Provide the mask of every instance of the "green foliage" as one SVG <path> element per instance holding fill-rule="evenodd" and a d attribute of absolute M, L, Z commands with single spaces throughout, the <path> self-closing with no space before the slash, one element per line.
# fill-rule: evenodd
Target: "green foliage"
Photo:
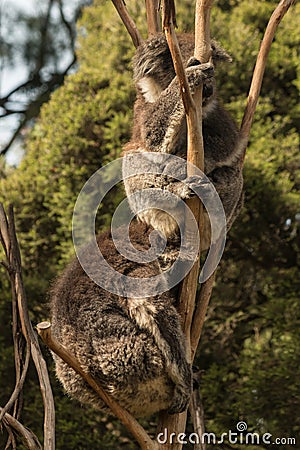
<path fill-rule="evenodd" d="M 272 433 L 274 437 L 296 436 L 300 429 L 299 380 L 297 374 L 300 361 L 299 342 L 299 309 L 297 303 L 299 292 L 299 221 L 295 220 L 299 209 L 300 164 L 299 157 L 299 63 L 297 52 L 299 45 L 299 3 L 285 17 L 276 35 L 267 66 L 260 100 L 256 113 L 245 165 L 245 207 L 231 232 L 220 268 L 203 335 L 197 363 L 204 372 L 201 387 L 204 403 L 207 430 L 219 434 L 234 428 L 239 420 L 245 420 L 252 431 Z M 97 0 L 94 5 L 86 8 L 78 26 L 78 53 L 80 64 L 78 72 L 66 78 L 64 86 L 53 94 L 50 102 L 43 107 L 41 115 L 27 141 L 26 155 L 17 169 L 8 171 L 1 165 L 1 191 L 4 202 L 14 202 L 26 284 L 33 323 L 48 317 L 45 300 L 49 282 L 61 269 L 72 254 L 71 223 L 74 203 L 85 181 L 100 167 L 119 156 L 123 145 L 129 138 L 134 96 L 130 62 L 133 46 L 110 2 Z M 233 63 L 218 70 L 217 76 L 221 98 L 237 119 L 241 120 L 252 71 L 263 30 L 277 1 L 224 1 L 215 2 L 212 13 L 212 34 L 233 56 Z M 119 423 L 64 397 L 52 371 L 51 359 L 47 353 L 54 388 L 57 412 L 57 449 L 95 449 L 136 448 Z M 0 394 L 0 405 L 4 404 L 11 391 L 14 378 L 10 331 L 7 326 L 0 336 L 0 379 L 9 380 Z M 42 406 L 34 374 L 26 388 L 23 421 L 37 433 L 41 434 Z M 108 226 L 110 216 L 123 193 L 117 189 L 101 203 L 97 226 L 99 230 Z M 179 29 L 190 30 L 193 25 L 193 7 L 186 1 L 177 6 Z M 9 288 L 5 277 L 0 281 L 3 292 L 0 305 L 1 325 L 10 323 Z M 144 10 L 138 1 L 129 6 L 137 19 L 139 28 L 144 29 Z"/>

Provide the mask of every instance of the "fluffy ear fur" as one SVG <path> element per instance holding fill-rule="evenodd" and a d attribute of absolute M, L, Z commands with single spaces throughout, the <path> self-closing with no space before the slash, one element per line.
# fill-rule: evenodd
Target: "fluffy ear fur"
<path fill-rule="evenodd" d="M 212 53 L 213 63 L 216 67 L 219 63 L 226 62 L 232 62 L 232 59 L 230 55 L 214 40 L 211 41 Z"/>

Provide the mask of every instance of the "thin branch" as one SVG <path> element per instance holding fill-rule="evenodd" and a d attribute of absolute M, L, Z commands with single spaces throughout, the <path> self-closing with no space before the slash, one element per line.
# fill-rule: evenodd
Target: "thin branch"
<path fill-rule="evenodd" d="M 23 389 L 24 384 L 26 377 L 30 359 L 30 348 L 27 344 L 26 351 L 26 355 L 23 369 L 21 375 L 16 377 L 16 381 L 14 390 L 5 406 L 1 408 L 0 417 L 0 423 L 5 413 L 10 410 L 11 407 L 13 407 Z"/>
<path fill-rule="evenodd" d="M 198 0 L 196 3 L 195 30 L 195 57 L 203 63 L 208 62 L 211 55 L 210 32 L 210 13 L 213 1 L 211 0 Z M 187 160 L 203 171 L 204 171 L 204 149 L 202 131 L 202 110 L 201 106 L 197 108 L 197 114 L 193 122 L 188 123 L 188 147 Z M 181 291 L 182 303 L 187 296 L 193 296 L 193 306 L 192 315 L 194 311 L 200 264 L 199 259 L 195 264 L 191 271 L 183 281 Z M 188 206 L 192 207 L 199 226 L 200 238 L 200 243 L 203 233 L 203 227 L 202 218 L 203 220 L 202 208 L 198 198 L 189 200 Z M 196 93 L 196 101 L 198 105 L 202 105 L 202 86 Z M 194 349 L 191 344 L 191 357 L 194 353 Z M 200 337 L 201 330 L 198 330 Z M 189 337 L 191 342 L 191 334 Z"/>
<path fill-rule="evenodd" d="M 35 364 L 38 375 L 44 406 L 44 450 L 55 450 L 55 414 L 53 397 L 46 364 L 43 357 L 39 346 L 37 337 L 32 327 L 29 317 L 26 295 L 23 284 L 21 269 L 21 260 L 19 247 L 16 235 L 13 208 L 9 205 L 7 217 L 2 204 L 0 202 L 0 229 L 1 239 L 7 258 L 6 266 L 8 270 L 11 282 L 13 292 L 13 296 L 16 300 L 22 333 L 26 340 L 27 344 L 30 348 L 32 357 Z"/>
<path fill-rule="evenodd" d="M 52 336 L 51 331 L 51 324 L 48 322 L 42 322 L 37 325 L 37 329 L 40 336 L 45 344 L 85 380 L 89 385 L 121 421 L 132 434 L 140 445 L 143 450 L 154 450 L 158 449 L 158 444 L 150 438 L 144 429 L 131 414 L 119 405 L 117 403 L 111 396 L 107 394 L 91 375 L 83 370 L 78 361 L 75 357 Z"/>
<path fill-rule="evenodd" d="M 11 246 L 9 237 L 8 224 L 7 218 L 3 207 L 2 203 L 0 203 L 0 235 L 1 243 L 3 247 L 6 257 L 6 259 L 8 259 L 10 254 Z"/>
<path fill-rule="evenodd" d="M 195 112 L 196 108 L 190 91 L 184 66 L 183 65 L 181 53 L 178 42 L 176 34 L 174 29 L 176 25 L 175 9 L 174 0 L 165 0 L 163 3 L 163 26 L 169 48 L 171 53 L 175 71 L 178 81 L 180 89 L 180 92 L 185 110 L 186 115 L 191 114 L 191 112 Z"/>
<path fill-rule="evenodd" d="M 48 0 L 48 5 L 46 14 L 43 21 L 42 19 L 41 21 L 40 32 L 39 50 L 34 72 L 39 73 L 40 71 L 43 67 L 45 63 L 45 59 L 46 55 L 45 50 L 47 41 L 48 33 L 49 26 L 51 18 L 51 10 L 54 4 L 55 0 Z"/>
<path fill-rule="evenodd" d="M 6 426 L 9 425 L 9 427 L 15 430 L 19 436 L 23 439 L 26 446 L 29 450 L 42 450 L 42 447 L 39 442 L 37 438 L 33 432 L 27 428 L 26 428 L 16 419 L 12 416 L 6 412 L 4 415 L 3 419 L 5 423 Z M 0 406 L 0 413 L 2 413 L 2 409 Z"/>
<path fill-rule="evenodd" d="M 193 148 L 198 148 L 200 142 L 200 149 L 202 136 L 198 121 L 198 116 L 194 101 L 191 94 L 188 83 L 185 70 L 182 61 L 181 53 L 174 29 L 176 22 L 174 0 L 165 0 L 163 7 L 163 26 L 172 57 L 175 70 L 178 80 L 182 99 L 186 113 L 188 128 L 188 145 L 190 149 L 189 153 L 194 157 L 196 153 L 198 154 L 193 161 L 198 160 L 199 154 L 198 152 L 193 152 Z M 190 285 L 187 276 L 182 283 L 178 309 L 181 316 L 183 330 L 187 338 L 188 352 L 188 357 L 190 357 L 190 328 L 194 307 L 194 302 L 196 291 L 197 281 L 195 287 Z M 199 216 L 199 201 L 197 198 L 195 202 L 189 203 L 188 206 L 192 209 L 197 220 Z M 199 257 L 197 261 L 188 275 L 194 274 L 198 279 L 199 265 Z M 194 292 L 190 292 L 191 287 Z"/>
<path fill-rule="evenodd" d="M 194 360 L 198 346 L 202 331 L 206 315 L 209 302 L 212 292 L 216 274 L 216 272 L 214 272 L 201 286 L 197 299 L 194 314 L 191 330 L 191 341 L 192 361 Z"/>
<path fill-rule="evenodd" d="M 267 60 L 273 39 L 276 31 L 282 19 L 288 10 L 295 2 L 295 0 L 281 0 L 275 9 L 269 20 L 260 48 L 257 58 L 255 67 L 248 96 L 247 103 L 241 125 L 239 139 L 239 145 L 242 146 L 243 157 L 242 162 L 243 164 L 253 119 L 259 96 Z"/>
<path fill-rule="evenodd" d="M 74 26 L 72 26 L 72 22 L 69 22 L 66 18 L 63 9 L 63 2 L 62 0 L 58 0 L 58 4 L 61 18 L 64 25 L 67 30 L 68 33 L 70 38 L 70 42 L 74 51 L 75 45 L 76 32 Z"/>
<path fill-rule="evenodd" d="M 45 103 L 49 98 L 51 93 L 55 88 L 57 86 L 61 85 L 65 77 L 71 68 L 73 67 L 77 60 L 76 55 L 74 55 L 73 59 L 63 72 L 53 74 L 49 81 L 43 81 L 40 77 L 36 75 L 30 79 L 30 80 L 14 89 L 5 98 L 0 99 L 0 103 L 8 101 L 11 101 L 9 97 L 20 90 L 32 87 L 32 83 L 39 83 L 33 87 L 41 89 L 41 93 L 36 97 L 36 99 L 29 103 L 26 109 L 21 111 L 17 110 L 13 111 L 7 110 L 4 105 L 2 108 L 8 113 L 1 115 L 0 119 L 11 114 L 24 114 L 24 116 L 21 120 L 9 141 L 0 152 L 2 155 L 6 154 L 15 140 L 19 135 L 21 130 L 25 127 L 30 120 L 36 117 L 43 103 Z"/>
<path fill-rule="evenodd" d="M 206 450 L 206 445 L 204 441 L 203 443 L 201 438 L 205 432 L 204 419 L 204 413 L 203 406 L 200 394 L 200 387 L 201 371 L 194 372 L 193 376 L 194 382 L 196 382 L 197 386 L 193 391 L 191 401 L 189 407 L 193 421 L 193 428 L 194 432 L 200 437 L 200 443 L 194 445 L 194 450 Z"/>
<path fill-rule="evenodd" d="M 11 137 L 8 142 L 2 150 L 0 150 L 0 155 L 5 155 L 8 151 L 13 143 L 17 138 L 19 135 L 21 131 L 26 125 L 29 120 L 27 117 L 27 112 L 25 109 L 24 113 L 25 117 L 20 121 L 16 129 Z"/>
<path fill-rule="evenodd" d="M 128 12 L 128 11 L 125 4 L 123 0 L 112 0 L 113 3 L 128 32 L 131 37 L 133 43 L 136 48 L 143 42 L 143 40 L 139 32 L 135 23 Z"/>
<path fill-rule="evenodd" d="M 40 79 L 39 74 L 33 74 L 30 78 L 30 79 L 21 84 L 14 88 L 5 96 L 1 98 L 0 99 L 0 107 L 5 108 L 5 103 L 9 101 L 11 96 L 20 91 L 28 88 L 34 83 L 41 83 Z"/>

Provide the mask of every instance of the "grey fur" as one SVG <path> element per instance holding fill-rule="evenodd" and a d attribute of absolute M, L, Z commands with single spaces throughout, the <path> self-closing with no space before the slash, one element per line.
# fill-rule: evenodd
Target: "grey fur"
<path fill-rule="evenodd" d="M 186 159 L 186 125 L 185 114 L 171 57 L 164 35 L 160 34 L 143 43 L 137 50 L 133 61 L 134 69 L 134 77 L 137 89 L 137 97 L 134 109 L 134 123 L 131 141 L 124 148 L 123 178 L 134 172 L 135 168 L 132 163 L 129 155 L 139 153 L 138 169 L 148 165 L 146 152 L 169 153 Z M 228 230 L 241 209 L 243 180 L 240 164 L 240 149 L 236 146 L 238 131 L 234 121 L 218 101 L 212 64 L 202 64 L 193 58 L 194 44 L 194 35 L 183 34 L 178 37 L 190 87 L 193 93 L 198 84 L 203 83 L 203 130 L 205 161 L 205 172 L 214 185 L 224 205 Z M 159 230 L 169 238 L 174 238 L 178 232 L 178 228 L 169 215 L 155 209 L 140 213 L 144 206 L 136 201 L 130 201 L 130 195 L 139 190 L 149 187 L 164 189 L 177 195 L 182 199 L 188 198 L 194 194 L 188 187 L 189 179 L 186 184 L 170 178 L 156 176 L 154 181 L 151 175 L 131 176 L 123 181 L 131 209 L 138 215 L 139 219 Z M 231 61 L 229 55 L 213 41 L 212 46 L 212 57 L 214 66 L 223 61 Z M 202 248 L 208 248 L 210 237 L 208 217 L 205 221 L 206 237 L 202 242 Z M 163 174 L 166 167 L 157 163 L 155 169 Z M 178 178 L 183 179 L 187 176 L 182 176 L 182 167 Z M 199 189 L 204 189 L 199 178 Z M 195 176 L 191 181 L 195 188 Z"/>
<path fill-rule="evenodd" d="M 53 333 L 57 340 L 72 352 L 86 371 L 90 373 L 117 402 L 137 417 L 150 415 L 160 410 L 167 410 L 171 413 L 181 412 L 188 406 L 191 390 L 191 368 L 186 359 L 185 340 L 181 329 L 179 316 L 174 305 L 176 292 L 169 292 L 153 297 L 136 299 L 122 297 L 109 293 L 93 282 L 83 270 L 76 258 L 65 270 L 52 288 L 50 298 Z M 128 260 L 118 253 L 113 243 L 110 232 L 100 234 L 97 240 L 101 253 L 114 269 L 126 275 L 141 278 L 157 275 L 160 271 L 159 263 L 139 264 Z M 80 377 L 59 358 L 54 354 L 57 376 L 70 396 L 99 409 L 107 410 L 102 402 Z M 130 232 L 131 243 L 140 251 L 149 249 L 149 235 L 152 229 L 140 223 L 132 222 Z M 121 227 L 115 235 L 121 239 L 125 232 Z M 105 267 L 95 267 L 100 270 L 105 272 Z M 89 255 L 91 250 L 87 247 L 85 251 Z"/>

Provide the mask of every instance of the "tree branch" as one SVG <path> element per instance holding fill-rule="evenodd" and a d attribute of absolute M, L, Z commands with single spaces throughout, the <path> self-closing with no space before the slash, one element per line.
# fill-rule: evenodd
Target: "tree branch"
<path fill-rule="evenodd" d="M 197 299 L 192 323 L 191 332 L 191 345 L 192 361 L 194 360 L 198 346 L 202 331 L 206 315 L 209 302 L 211 296 L 216 275 L 215 271 L 201 286 Z"/>
<path fill-rule="evenodd" d="M 147 23 L 148 35 L 150 37 L 156 34 L 161 31 L 160 16 L 159 12 L 160 4 L 160 0 L 145 0 L 146 6 Z"/>
<path fill-rule="evenodd" d="M 112 0 L 113 3 L 128 32 L 131 37 L 133 43 L 136 48 L 143 42 L 143 40 L 139 32 L 135 23 L 128 12 L 128 11 L 125 4 L 123 0 Z"/>
<path fill-rule="evenodd" d="M 17 432 L 18 435 L 23 439 L 26 446 L 29 450 L 42 450 L 42 447 L 34 433 L 30 430 L 22 425 L 19 421 L 12 416 L 6 412 L 3 417 L 3 421 L 4 421 L 6 427 L 8 426 Z M 0 413 L 2 414 L 3 410 L 0 406 Z"/>
<path fill-rule="evenodd" d="M 239 142 L 243 155 L 241 163 L 243 164 L 249 137 L 253 119 L 259 96 L 267 60 L 273 39 L 276 31 L 282 19 L 288 10 L 295 2 L 295 0 L 281 0 L 275 9 L 269 20 L 260 48 L 257 58 L 253 74 L 245 110 L 240 129 Z"/>
<path fill-rule="evenodd" d="M 18 318 L 20 321 L 22 333 L 30 350 L 38 375 L 44 406 L 44 450 L 55 450 L 55 414 L 53 397 L 50 383 L 46 364 L 43 357 L 39 346 L 37 337 L 32 327 L 29 317 L 26 295 L 23 284 L 21 268 L 21 259 L 20 252 L 16 235 L 14 218 L 12 206 L 9 206 L 7 216 L 2 204 L 0 202 L 0 228 L 1 242 L 3 246 L 7 260 L 5 266 L 8 271 L 11 283 L 13 294 L 13 299 L 16 299 Z M 20 392 L 19 387 L 14 390 L 8 405 L 11 406 L 13 398 L 17 398 Z M 26 368 L 26 360 L 25 362 L 25 370 Z"/>
<path fill-rule="evenodd" d="M 16 379 L 15 386 L 14 390 L 5 406 L 1 408 L 0 417 L 0 423 L 7 411 L 9 411 L 13 406 L 17 406 L 13 409 L 15 409 L 14 414 L 17 414 L 18 410 L 18 406 L 17 404 L 18 398 L 22 391 L 26 377 L 30 359 L 30 348 L 27 344 L 26 349 L 26 355 L 24 365 L 22 372 L 19 367 L 20 357 L 17 350 L 15 345 L 15 357 L 16 375 Z"/>
<path fill-rule="evenodd" d="M 66 75 L 76 62 L 76 54 L 73 59 L 63 72 L 53 74 L 49 81 L 44 81 L 41 79 L 39 74 L 35 74 L 31 79 L 15 88 L 6 96 L 0 99 L 0 106 L 5 110 L 4 114 L 0 116 L 0 119 L 12 114 L 23 114 L 24 116 L 21 120 L 9 141 L 1 151 L 0 149 L 0 154 L 5 155 L 10 148 L 12 144 L 19 135 L 21 131 L 32 118 L 36 117 L 43 103 L 45 103 L 49 98 L 51 93 L 57 86 L 61 85 Z M 15 110 L 16 111 L 9 110 L 5 107 L 5 103 L 11 101 L 10 97 L 14 94 L 26 88 L 31 89 L 29 88 L 40 88 L 40 94 L 36 98 L 36 99 L 29 103 L 25 109 L 21 111 Z"/>
<path fill-rule="evenodd" d="M 175 70 L 178 80 L 183 103 L 185 108 L 188 130 L 188 138 L 187 161 L 204 171 L 204 155 L 202 131 L 202 116 L 201 112 L 202 98 L 202 86 L 192 99 L 184 67 L 182 62 L 181 53 L 175 33 L 174 28 L 176 24 L 174 0 L 165 0 L 163 5 L 163 26 L 172 57 Z M 197 260 L 189 273 L 182 282 L 181 287 L 178 310 L 181 316 L 183 330 L 186 336 L 188 358 L 192 361 L 190 334 L 199 274 L 200 262 L 200 251 Z M 198 5 L 198 14 L 205 14 L 202 23 L 198 18 L 196 24 L 197 46 L 195 53 L 196 58 L 202 62 L 206 62 L 206 54 L 210 55 L 210 42 L 207 38 L 209 35 L 209 13 L 206 8 L 211 8 L 212 1 L 211 0 L 201 3 L 201 9 Z M 169 416 L 165 412 L 161 416 L 159 426 L 160 432 L 165 428 L 176 433 L 176 436 L 185 431 L 187 413 Z M 192 211 L 199 226 L 200 238 L 202 229 L 201 218 L 201 205 L 199 199 L 195 198 L 187 201 L 188 206 Z M 166 444 L 166 448 L 178 449 L 182 449 L 182 444 Z M 188 176 L 193 175 L 191 166 L 188 166 Z M 200 42 L 202 43 L 201 48 L 198 47 Z M 197 109 L 195 103 L 198 105 Z"/>
<path fill-rule="evenodd" d="M 196 382 L 197 387 L 193 391 L 191 400 L 189 408 L 193 421 L 193 429 L 196 434 L 201 438 L 205 432 L 204 419 L 204 413 L 203 406 L 200 394 L 200 387 L 201 371 L 197 371 L 199 372 L 194 372 L 193 377 L 194 382 Z M 206 444 L 200 439 L 199 444 L 194 444 L 194 450 L 206 450 Z"/>
<path fill-rule="evenodd" d="M 72 46 L 73 51 L 74 50 L 75 44 L 76 34 L 75 27 L 71 25 L 73 24 L 67 20 L 64 13 L 63 8 L 63 2 L 62 0 L 58 0 L 58 4 L 61 18 L 64 25 L 68 33 L 70 38 L 70 42 Z"/>

